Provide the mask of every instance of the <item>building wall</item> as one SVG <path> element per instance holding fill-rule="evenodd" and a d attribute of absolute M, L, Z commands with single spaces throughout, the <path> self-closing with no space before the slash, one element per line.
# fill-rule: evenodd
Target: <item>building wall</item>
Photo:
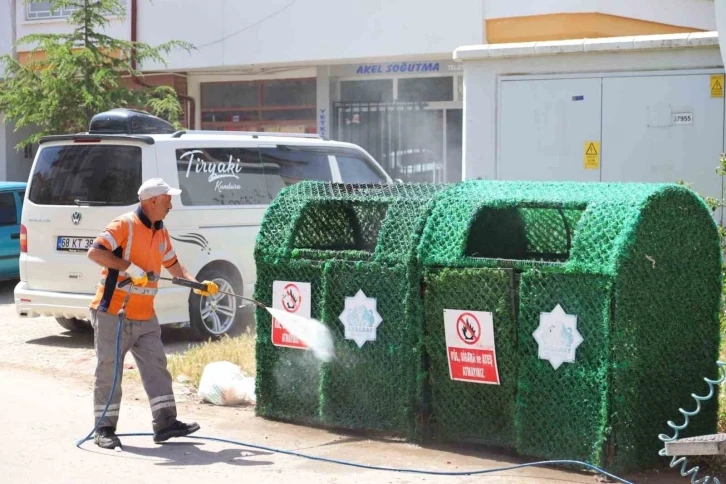
<path fill-rule="evenodd" d="M 718 29 L 714 29 L 722 32 L 726 32 L 726 0 L 714 0 L 716 22 Z M 726 64 L 726 34 L 722 35 L 719 35 L 719 42 L 721 53 L 722 58 Z"/>
<path fill-rule="evenodd" d="M 483 25 L 483 4 L 481 0 L 451 0 L 447 2 L 432 2 L 424 8 L 416 0 L 399 0 L 392 2 L 381 0 L 317 0 L 313 2 L 298 0 L 269 0 L 262 2 L 251 0 L 208 0 L 204 2 L 193 0 L 137 0 L 137 40 L 157 45 L 173 40 L 183 40 L 197 47 L 191 54 L 179 49 L 167 57 L 168 64 L 150 64 L 143 66 L 145 70 L 163 69 L 176 70 L 225 68 L 231 66 L 294 64 L 314 65 L 323 62 L 336 62 L 342 60 L 387 57 L 405 58 L 418 55 L 449 54 L 459 45 L 481 42 L 484 38 Z M 38 33 L 67 33 L 71 30 L 64 19 L 27 20 L 25 7 L 21 6 L 17 10 L 18 37 Z M 125 19 L 111 19 L 106 33 L 112 37 L 131 39 L 131 0 L 127 0 L 127 15 Z M 10 0 L 20 5 L 23 0 Z"/>
<path fill-rule="evenodd" d="M 197 47 L 191 53 L 178 50 L 167 56 L 167 64 L 149 64 L 142 67 L 147 70 L 167 70 L 222 69 L 237 66 L 260 66 L 336 64 L 354 60 L 411 60 L 449 53 L 461 45 L 495 43 L 707 31 L 716 29 L 713 0 L 560 0 L 556 2 L 496 0 L 451 0 L 447 2 L 427 2 L 425 8 L 416 0 L 389 2 L 382 0 L 319 0 L 307 3 L 297 0 L 270 0 L 263 2 L 248 0 L 210 0 L 203 2 L 192 0 L 135 0 L 137 4 L 137 40 L 156 45 L 175 39 L 183 40 Z M 42 20 L 26 20 L 26 7 L 21 5 L 16 12 L 18 36 L 44 32 L 60 33 L 70 31 L 64 19 Z M 131 31 L 130 14 L 124 19 L 111 19 L 107 34 L 129 40 Z M 129 11 L 134 0 L 126 0 Z"/>
<path fill-rule="evenodd" d="M 484 0 L 486 34 L 487 43 L 523 42 L 539 40 L 554 40 L 580 38 L 594 38 L 631 35 L 661 34 L 715 30 L 714 0 L 559 0 L 555 2 L 543 2 L 539 0 L 523 0 L 516 2 L 509 0 Z"/>
<path fill-rule="evenodd" d="M 0 55 L 9 54 L 13 53 L 14 34 L 15 28 L 13 20 L 12 10 L 14 6 L 13 2 L 0 2 Z M 4 75 L 2 66 L 0 68 L 0 79 Z"/>
<path fill-rule="evenodd" d="M 459 45 L 480 42 L 483 38 L 483 5 L 481 1 L 453 0 L 446 2 L 427 2 L 426 8 L 421 8 L 421 1 L 401 0 L 394 2 L 382 0 L 319 0 L 312 2 L 285 0 L 269 0 L 265 1 L 211 0 L 201 3 L 195 0 L 157 0 L 153 3 L 139 2 L 139 39 L 156 45 L 172 38 L 181 38 L 198 46 L 199 50 L 191 54 L 177 53 L 169 57 L 170 67 L 189 69 L 241 65 L 309 64 L 335 62 L 344 59 L 412 56 L 450 52 Z"/>
<path fill-rule="evenodd" d="M 27 181 L 32 163 L 34 153 L 28 152 L 26 157 L 26 154 L 23 150 L 17 151 L 15 147 L 17 144 L 31 134 L 32 130 L 28 128 L 24 128 L 15 132 L 12 124 L 6 123 L 4 117 L 0 113 L 0 181 Z"/>

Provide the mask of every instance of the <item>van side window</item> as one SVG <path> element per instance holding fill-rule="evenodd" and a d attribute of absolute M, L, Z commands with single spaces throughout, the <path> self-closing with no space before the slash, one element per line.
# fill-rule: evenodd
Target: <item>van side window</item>
<path fill-rule="evenodd" d="M 261 205 L 268 204 L 270 200 L 266 187 L 264 170 L 257 148 L 211 147 L 199 147 L 176 150 L 177 170 L 181 191 L 181 202 L 185 206 L 246 205 Z"/>
<path fill-rule="evenodd" d="M 274 148 L 260 148 L 260 155 L 265 168 L 265 176 L 272 199 L 285 187 L 303 180 L 328 181 L 333 181 L 328 156 L 328 152 L 315 149 L 296 146 L 285 146 L 279 145 Z"/>
<path fill-rule="evenodd" d="M 353 155 L 339 155 L 336 156 L 342 181 L 345 183 L 385 183 L 386 179 L 373 165 L 361 156 Z"/>
<path fill-rule="evenodd" d="M 13 192 L 6 192 L 4 193 L 0 193 L 0 226 L 8 226 L 17 225 L 18 221 L 17 216 L 15 198 Z"/>

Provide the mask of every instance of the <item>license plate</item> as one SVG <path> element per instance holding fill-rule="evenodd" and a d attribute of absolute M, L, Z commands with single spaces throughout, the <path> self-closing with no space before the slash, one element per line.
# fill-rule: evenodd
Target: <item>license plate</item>
<path fill-rule="evenodd" d="M 56 249 L 60 251 L 88 251 L 93 244 L 94 238 L 90 237 L 80 237 L 58 236 L 57 239 L 57 245 Z"/>

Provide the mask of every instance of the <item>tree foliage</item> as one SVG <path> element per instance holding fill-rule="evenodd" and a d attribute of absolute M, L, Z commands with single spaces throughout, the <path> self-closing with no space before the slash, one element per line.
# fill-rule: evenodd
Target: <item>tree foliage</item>
<path fill-rule="evenodd" d="M 91 117 L 96 113 L 117 107 L 147 109 L 179 126 L 182 109 L 175 90 L 170 86 L 146 87 L 127 82 L 135 77 L 141 80 L 143 76 L 137 66 L 149 62 L 166 63 L 164 55 L 175 49 L 192 50 L 194 46 L 181 41 L 170 41 L 155 47 L 145 43 L 116 39 L 106 35 L 105 30 L 110 24 L 110 18 L 126 19 L 126 6 L 118 0 L 54 0 L 50 2 L 54 11 L 62 8 L 72 11 L 67 21 L 72 30 L 69 34 L 31 34 L 17 40 L 16 46 L 29 51 L 29 62 L 22 64 L 9 55 L 0 56 L 0 66 L 5 68 L 5 80 L 0 83 L 0 110 L 9 121 L 13 121 L 17 129 L 27 126 L 35 127 L 35 133 L 18 144 L 18 149 L 35 142 L 42 136 L 86 131 Z"/>

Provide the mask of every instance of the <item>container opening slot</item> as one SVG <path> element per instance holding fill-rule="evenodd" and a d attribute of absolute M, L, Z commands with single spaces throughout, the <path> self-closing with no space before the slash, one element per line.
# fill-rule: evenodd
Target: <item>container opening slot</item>
<path fill-rule="evenodd" d="M 384 203 L 356 203 L 332 201 L 310 203 L 305 207 L 297 225 L 293 245 L 294 249 L 305 249 L 339 251 L 357 251 L 374 252 L 377 244 L 379 233 L 388 210 L 388 205 Z"/>
<path fill-rule="evenodd" d="M 511 207 L 497 208 L 485 207 L 476 214 L 468 235 L 465 252 L 467 257 L 546 262 L 564 262 L 569 259 L 573 236 L 578 222 L 585 208 L 539 207 Z"/>

